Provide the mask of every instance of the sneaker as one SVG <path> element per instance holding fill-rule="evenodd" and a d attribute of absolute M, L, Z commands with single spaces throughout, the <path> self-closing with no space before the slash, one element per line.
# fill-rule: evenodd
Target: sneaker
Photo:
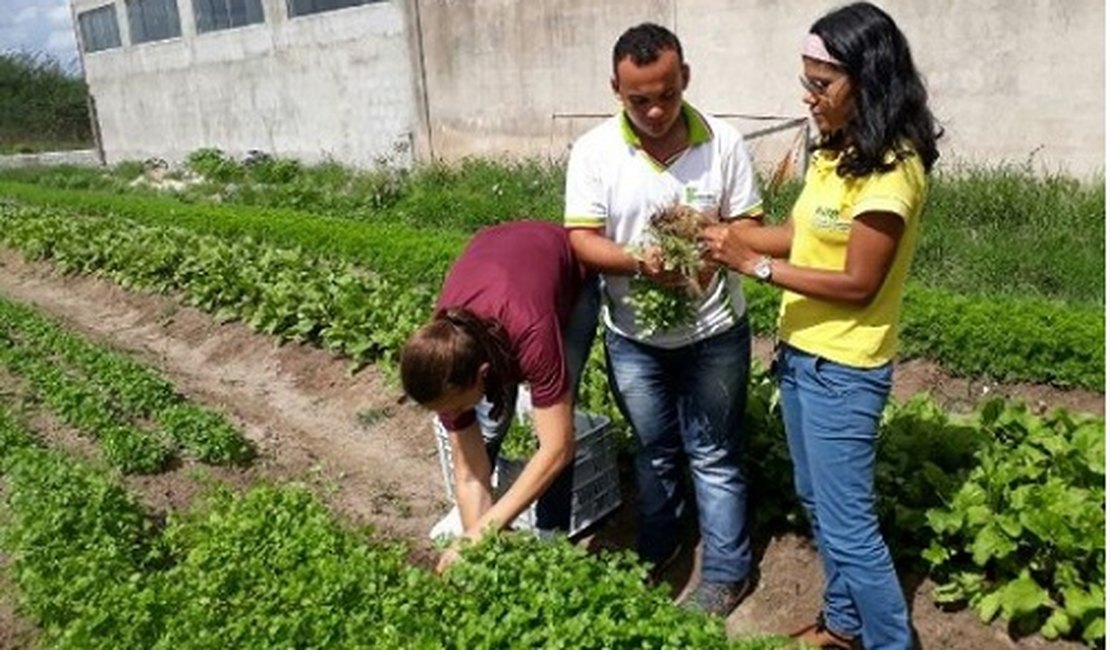
<path fill-rule="evenodd" d="M 755 585 L 754 577 L 750 575 L 743 580 L 736 582 L 716 582 L 703 580 L 697 586 L 680 604 L 684 608 L 693 611 L 699 611 L 722 617 L 726 617 L 746 598 L 754 591 Z"/>

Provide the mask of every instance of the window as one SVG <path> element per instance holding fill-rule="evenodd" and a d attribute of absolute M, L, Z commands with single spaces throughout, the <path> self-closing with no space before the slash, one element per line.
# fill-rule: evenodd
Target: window
<path fill-rule="evenodd" d="M 180 22 L 176 0 L 127 0 L 127 10 L 132 44 L 166 39 L 181 36 Z"/>
<path fill-rule="evenodd" d="M 292 17 L 335 10 L 350 7 L 376 2 L 382 0 L 286 0 L 289 14 Z"/>
<path fill-rule="evenodd" d="M 196 18 L 197 32 L 201 33 L 263 22 L 264 17 L 261 0 L 193 0 L 193 5 Z"/>
<path fill-rule="evenodd" d="M 120 34 L 114 5 L 110 4 L 78 14 L 78 21 L 83 49 L 86 53 L 121 47 Z"/>

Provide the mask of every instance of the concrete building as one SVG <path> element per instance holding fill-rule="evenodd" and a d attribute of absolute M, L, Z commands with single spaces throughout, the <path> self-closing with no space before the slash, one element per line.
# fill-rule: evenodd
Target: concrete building
<path fill-rule="evenodd" d="M 797 81 L 800 41 L 811 22 L 838 2 L 743 0 L 252 0 L 71 0 L 86 77 L 94 102 L 106 162 L 158 156 L 177 161 L 196 148 L 214 146 L 238 155 L 256 149 L 311 161 L 330 159 L 362 166 L 470 156 L 562 156 L 573 138 L 618 108 L 608 84 L 612 43 L 626 27 L 647 20 L 667 25 L 681 37 L 694 75 L 687 95 L 699 108 L 728 118 L 749 135 L 758 162 L 767 168 L 797 148 L 804 110 Z M 1027 0 L 1021 3 L 879 0 L 907 34 L 947 137 L 942 141 L 945 164 L 1031 163 L 1036 169 L 1088 176 L 1105 168 L 1105 5 L 1097 0 Z"/>

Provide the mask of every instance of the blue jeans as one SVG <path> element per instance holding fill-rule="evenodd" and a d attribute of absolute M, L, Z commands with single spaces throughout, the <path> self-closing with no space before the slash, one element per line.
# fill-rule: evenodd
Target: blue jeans
<path fill-rule="evenodd" d="M 563 330 L 564 348 L 570 380 L 572 398 L 576 399 L 582 373 L 585 367 L 596 332 L 600 303 L 598 278 L 592 274 L 584 283 L 571 316 Z M 569 529 L 573 486 L 573 461 L 556 478 L 536 503 L 536 525 L 540 530 Z M 499 420 L 494 420 L 490 415 L 492 404 L 484 398 L 475 408 L 479 426 L 482 433 L 491 467 L 495 465 L 501 444 L 510 426 L 515 409 L 516 394 L 512 403 L 506 405 L 505 412 Z"/>
<path fill-rule="evenodd" d="M 639 444 L 635 461 L 639 493 L 638 551 L 643 560 L 656 563 L 668 557 L 679 542 L 679 522 L 686 504 L 682 489 L 682 456 L 688 460 L 703 545 L 702 580 L 733 583 L 748 577 L 752 561 L 746 509 L 747 485 L 741 462 L 743 441 L 742 428 L 750 364 L 750 329 L 746 322 L 716 336 L 674 350 L 645 345 L 607 330 L 605 339 L 613 391 L 619 408 L 632 426 Z"/>
<path fill-rule="evenodd" d="M 810 519 L 825 573 L 824 619 L 830 630 L 852 636 L 861 636 L 864 648 L 903 650 L 912 646 L 907 609 L 888 548 L 881 534 L 875 509 L 874 473 L 879 423 L 892 384 L 892 363 L 870 369 L 847 366 L 783 345 L 779 351 L 778 362 L 782 412 L 793 464 L 796 491 Z"/>

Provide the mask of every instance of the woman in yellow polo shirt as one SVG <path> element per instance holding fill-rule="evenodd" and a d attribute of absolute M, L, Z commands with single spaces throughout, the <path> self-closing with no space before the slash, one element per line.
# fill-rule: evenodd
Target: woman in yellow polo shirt
<path fill-rule="evenodd" d="M 815 22 L 806 37 L 802 52 L 804 100 L 821 135 L 802 191 L 786 224 L 746 230 L 722 226 L 711 227 L 705 234 L 707 258 L 784 289 L 780 320 L 778 363 L 784 421 L 794 466 L 796 489 L 810 519 L 823 564 L 826 582 L 823 607 L 817 621 L 794 634 L 802 641 L 820 647 L 910 648 L 911 634 L 905 601 L 875 513 L 874 472 L 878 425 L 890 391 L 900 305 L 911 258 L 917 242 L 929 171 L 938 157 L 936 141 L 940 135 L 904 35 L 888 15 L 867 2 L 833 10 Z"/>

